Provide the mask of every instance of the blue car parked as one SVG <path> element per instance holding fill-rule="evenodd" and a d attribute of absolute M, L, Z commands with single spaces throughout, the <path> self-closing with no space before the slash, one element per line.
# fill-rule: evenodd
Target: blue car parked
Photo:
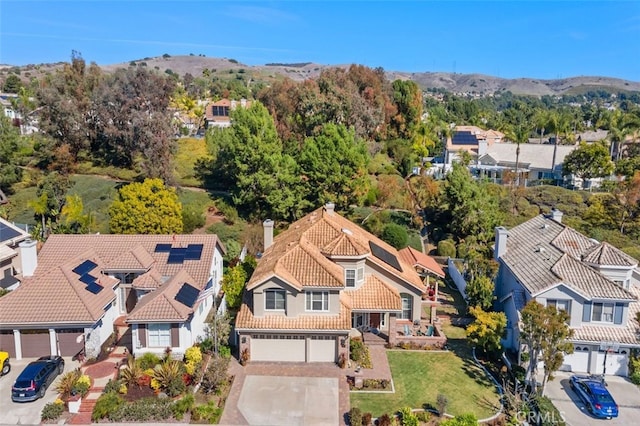
<path fill-rule="evenodd" d="M 12 387 L 12 401 L 17 402 L 26 402 L 35 400 L 44 397 L 47 389 L 58 375 L 64 371 L 64 361 L 62 357 L 58 356 L 45 356 L 28 364 L 19 375 Z"/>
<path fill-rule="evenodd" d="M 618 406 L 607 389 L 604 381 L 601 377 L 572 375 L 570 379 L 570 383 L 571 387 L 584 402 L 587 408 L 592 415 L 599 418 L 605 418 L 610 419 L 618 416 Z"/>

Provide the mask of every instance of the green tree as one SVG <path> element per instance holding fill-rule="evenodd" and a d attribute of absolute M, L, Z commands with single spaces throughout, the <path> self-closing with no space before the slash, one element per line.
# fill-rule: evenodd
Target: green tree
<path fill-rule="evenodd" d="M 392 223 L 385 226 L 382 233 L 381 238 L 395 248 L 399 250 L 407 246 L 408 242 L 408 234 L 405 228 L 398 224 Z"/>
<path fill-rule="evenodd" d="M 398 138 L 406 139 L 410 140 L 413 139 L 413 133 L 420 123 L 422 114 L 422 91 L 416 83 L 410 80 L 396 80 L 392 83 L 393 93 L 393 99 L 397 108 L 397 115 L 392 117 L 391 124 L 393 131 Z"/>
<path fill-rule="evenodd" d="M 118 197 L 109 208 L 110 218 L 110 229 L 112 233 L 127 234 L 170 234 L 181 233 L 183 228 L 182 217 L 182 206 L 174 189 L 165 187 L 161 179 L 146 179 L 141 183 L 132 183 L 121 188 L 118 193 Z"/>
<path fill-rule="evenodd" d="M 22 176 L 22 169 L 19 167 L 18 154 L 20 143 L 20 134 L 18 128 L 12 125 L 10 121 L 4 114 L 0 114 L 0 193 L 11 193 L 11 186 L 21 180 Z"/>
<path fill-rule="evenodd" d="M 475 414 L 471 413 L 464 414 L 458 415 L 451 419 L 448 419 L 440 423 L 441 426 L 474 426 L 478 425 L 478 420 Z"/>
<path fill-rule="evenodd" d="M 301 173 L 304 177 L 307 197 L 311 206 L 323 205 L 329 202 L 334 202 L 338 208 L 345 208 L 352 204 L 360 204 L 369 189 L 369 178 L 367 174 L 367 167 L 368 157 L 365 145 L 355 137 L 355 133 L 342 125 L 326 124 L 319 135 L 306 139 L 298 157 Z"/>
<path fill-rule="evenodd" d="M 614 170 L 614 165 L 611 159 L 607 148 L 603 142 L 588 144 L 582 142 L 579 147 L 567 155 L 564 160 L 562 173 L 566 176 L 571 174 L 582 179 L 587 179 L 610 176 Z"/>
<path fill-rule="evenodd" d="M 476 307 L 481 309 L 487 311 L 492 307 L 494 298 L 494 284 L 490 277 L 480 275 L 474 277 L 468 284 L 465 290 L 468 306 L 472 308 Z"/>
<path fill-rule="evenodd" d="M 3 86 L 3 91 L 7 93 L 12 93 L 17 94 L 23 86 L 22 82 L 19 76 L 13 74 L 9 74 L 6 79 Z"/>
<path fill-rule="evenodd" d="M 559 369 L 562 364 L 565 354 L 573 353 L 573 346 L 568 340 L 573 336 L 573 330 L 568 326 L 569 315 L 565 310 L 558 310 L 552 306 L 544 306 L 534 300 L 530 300 L 521 311 L 520 338 L 529 355 L 529 364 L 527 370 L 527 379 L 534 381 L 537 375 L 538 362 L 543 361 L 544 371 L 542 385 L 539 390 L 540 395 L 544 394 L 544 389 L 548 380 L 553 380 L 553 373 Z"/>
<path fill-rule="evenodd" d="M 493 353 L 498 352 L 501 348 L 501 340 L 505 331 L 507 322 L 506 315 L 502 312 L 487 312 L 478 307 L 471 306 L 469 310 L 475 319 L 467 328 L 467 335 L 469 340 L 475 345 L 480 347 L 486 353 Z"/>
<path fill-rule="evenodd" d="M 57 233 L 64 233 L 79 234 L 91 232 L 92 218 L 91 213 L 85 214 L 82 200 L 80 196 L 76 194 L 72 195 L 67 195 L 65 203 L 61 210 L 61 221 L 56 230 Z"/>
<path fill-rule="evenodd" d="M 243 290 L 248 278 L 245 268 L 241 265 L 237 265 L 229 269 L 224 275 L 222 281 L 222 290 L 224 291 L 227 304 L 230 308 L 235 309 L 239 307 L 242 301 L 242 296 Z"/>

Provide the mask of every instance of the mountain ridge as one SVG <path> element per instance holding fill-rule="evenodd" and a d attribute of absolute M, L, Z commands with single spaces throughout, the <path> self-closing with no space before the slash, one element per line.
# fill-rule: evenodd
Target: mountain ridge
<path fill-rule="evenodd" d="M 461 93 L 484 96 L 499 92 L 509 91 L 515 94 L 535 96 L 573 94 L 579 94 L 591 90 L 604 90 L 610 92 L 640 92 L 640 83 L 613 77 L 597 76 L 578 76 L 554 79 L 542 79 L 526 77 L 516 78 L 505 78 L 477 73 L 466 74 L 442 72 L 409 72 L 384 70 L 389 80 L 401 79 L 415 81 L 423 90 L 438 89 L 456 93 Z M 229 74 L 240 71 L 255 80 L 263 80 L 267 82 L 286 77 L 298 81 L 319 76 L 322 70 L 330 68 L 348 68 L 352 64 L 324 65 L 310 62 L 286 63 L 273 63 L 262 65 L 247 65 L 230 58 L 219 58 L 191 55 L 170 56 L 166 54 L 162 56 L 137 59 L 122 63 L 99 65 L 105 72 L 112 72 L 119 68 L 126 68 L 130 66 L 143 66 L 163 72 L 174 73 L 182 76 L 189 73 L 195 77 L 201 76 L 205 71 Z M 63 66 L 64 62 L 49 64 L 33 64 L 18 66 L 0 64 L 0 77 L 19 70 L 19 76 L 29 78 L 41 76 Z"/>

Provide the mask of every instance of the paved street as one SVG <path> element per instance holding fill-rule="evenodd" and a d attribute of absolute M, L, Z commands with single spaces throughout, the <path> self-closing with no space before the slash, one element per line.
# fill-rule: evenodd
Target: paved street
<path fill-rule="evenodd" d="M 35 358 L 19 360 L 11 359 L 11 372 L 5 376 L 0 377 L 0 424 L 4 425 L 7 424 L 19 424 L 23 425 L 28 424 L 40 424 L 40 416 L 42 409 L 46 403 L 55 401 L 57 394 L 54 389 L 57 377 L 47 391 L 45 397 L 32 402 L 22 403 L 14 403 L 11 399 L 11 388 L 18 375 L 28 363 L 35 360 Z M 65 373 L 78 366 L 78 362 L 72 361 L 69 357 L 65 357 Z"/>
<path fill-rule="evenodd" d="M 571 373 L 558 372 L 555 379 L 547 384 L 545 395 L 551 399 L 560 412 L 566 422 L 570 426 L 595 425 L 603 425 L 610 426 L 639 424 L 640 419 L 640 389 L 625 378 L 614 376 L 607 376 L 608 389 L 619 406 L 619 417 L 609 420 L 597 419 L 589 414 L 584 404 L 577 394 L 571 390 L 569 380 Z"/>

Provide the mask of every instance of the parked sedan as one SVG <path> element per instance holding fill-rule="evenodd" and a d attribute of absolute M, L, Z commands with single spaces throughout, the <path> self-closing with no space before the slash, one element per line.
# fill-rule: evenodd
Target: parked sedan
<path fill-rule="evenodd" d="M 604 381 L 601 377 L 572 375 L 570 379 L 570 383 L 571 387 L 584 402 L 590 413 L 599 418 L 605 418 L 610 419 L 618 416 L 618 406 L 607 389 Z"/>
<path fill-rule="evenodd" d="M 64 371 L 64 361 L 62 357 L 58 356 L 45 356 L 28 364 L 19 375 L 12 388 L 12 400 L 15 402 L 24 402 L 33 401 L 44 396 L 47 389 L 58 375 Z"/>

